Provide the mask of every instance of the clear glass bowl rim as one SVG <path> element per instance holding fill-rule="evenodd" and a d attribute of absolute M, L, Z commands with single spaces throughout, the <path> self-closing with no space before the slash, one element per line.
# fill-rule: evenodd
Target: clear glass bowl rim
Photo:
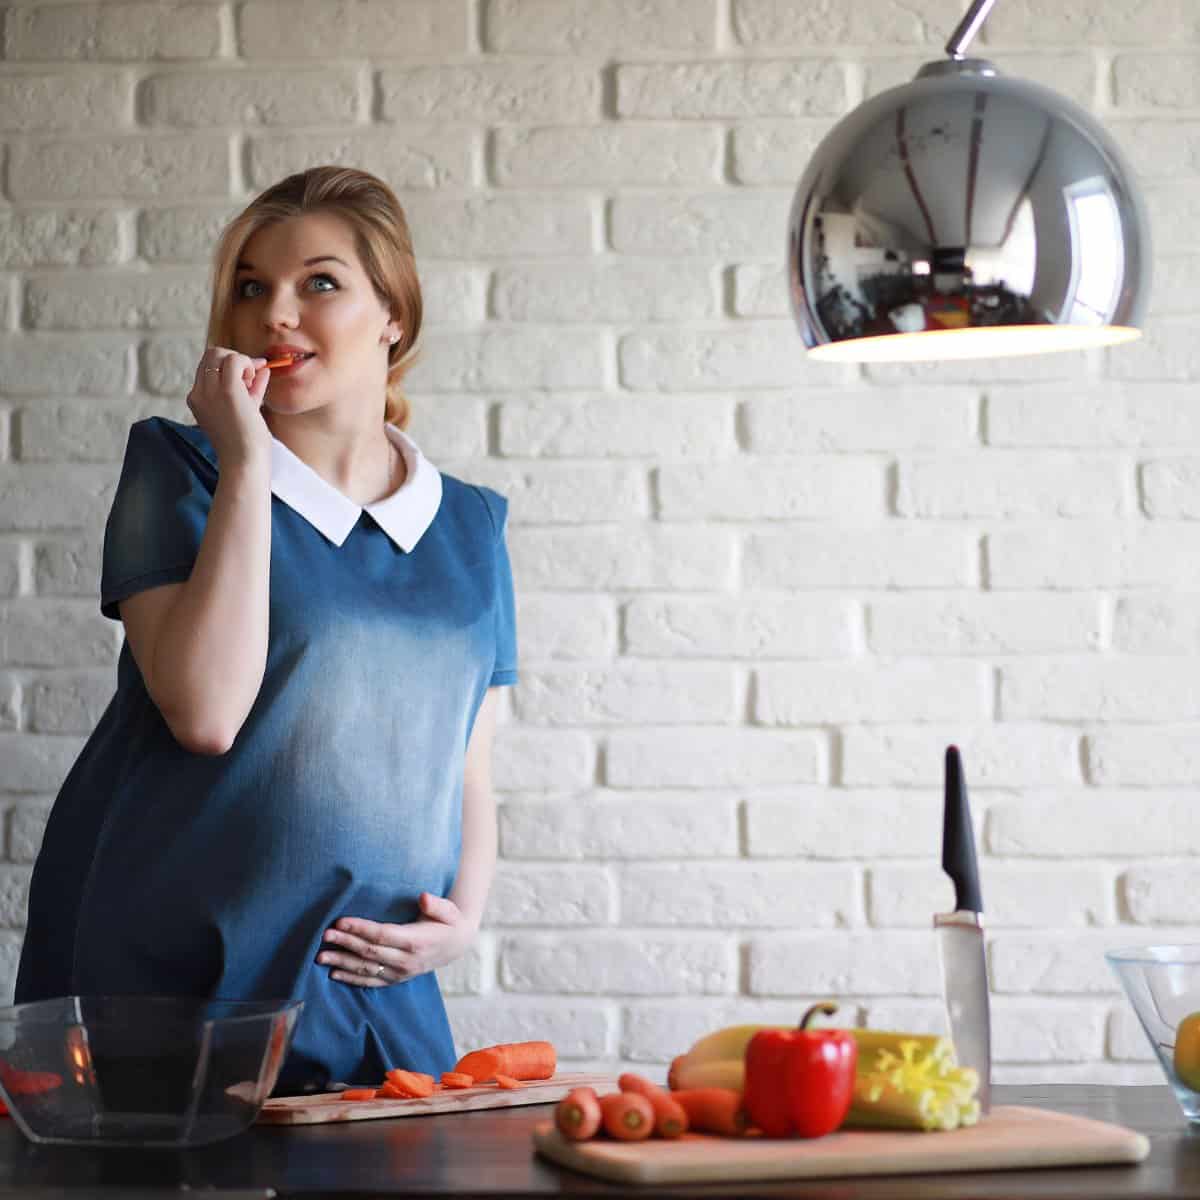
<path fill-rule="evenodd" d="M 209 1017 L 196 1022 L 199 1029 L 208 1030 L 219 1024 L 223 1026 L 272 1018 L 301 1010 L 304 1000 L 277 999 L 259 1000 L 228 999 L 221 997 L 202 997 L 135 994 L 81 994 L 55 997 L 0 1007 L 0 1024 L 19 1019 L 36 1022 L 41 1015 L 45 1022 L 61 1022 L 61 1006 L 65 1003 L 80 1002 L 84 1005 L 100 1003 L 117 1006 L 128 1003 L 131 1007 L 167 1007 L 173 1004 L 183 1007 L 190 1003 L 199 1008 L 211 1004 L 228 1006 L 234 1015 Z M 123 1023 L 118 1017 L 86 1018 L 88 1025 L 94 1027 Z"/>
<path fill-rule="evenodd" d="M 1114 964 L 1200 966 L 1200 942 L 1196 943 L 1166 943 L 1109 950 L 1105 952 L 1105 959 Z"/>

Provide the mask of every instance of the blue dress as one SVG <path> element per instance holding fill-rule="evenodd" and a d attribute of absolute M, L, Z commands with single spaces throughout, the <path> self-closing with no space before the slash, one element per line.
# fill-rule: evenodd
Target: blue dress
<path fill-rule="evenodd" d="M 321 1090 L 329 1081 L 371 1082 L 392 1066 L 439 1074 L 457 1058 L 435 973 L 377 989 L 340 983 L 316 960 L 326 928 L 345 915 L 398 924 L 417 920 L 420 892 L 449 895 L 459 863 L 464 755 L 475 717 L 489 687 L 517 681 L 513 587 L 504 537 L 507 503 L 495 492 L 440 474 L 398 429 L 387 433 L 404 455 L 409 472 L 400 490 L 363 510 L 273 440 L 269 647 L 261 690 L 230 751 L 220 756 L 193 755 L 177 743 L 147 691 L 127 643 L 119 655 L 117 691 L 56 797 L 33 873 L 27 930 L 16 986 L 17 1003 L 69 994 L 182 994 L 236 999 L 301 998 L 305 1003 L 276 1094 Z M 200 545 L 218 476 L 215 450 L 202 430 L 157 417 L 134 424 L 105 536 L 100 608 L 118 620 L 118 602 L 146 588 L 188 579 Z"/>

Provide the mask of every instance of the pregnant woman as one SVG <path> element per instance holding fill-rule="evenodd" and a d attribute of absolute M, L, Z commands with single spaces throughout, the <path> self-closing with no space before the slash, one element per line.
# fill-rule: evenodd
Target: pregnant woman
<path fill-rule="evenodd" d="M 497 688 L 516 682 L 514 607 L 501 495 L 440 473 L 403 431 L 409 410 L 399 386 L 420 330 L 422 306 L 410 235 L 399 202 L 384 182 L 357 170 L 321 166 L 287 178 L 262 193 L 226 228 L 216 248 L 208 338 L 188 400 L 195 426 L 155 417 L 133 424 L 104 542 L 100 609 L 126 628 L 115 695 L 56 797 L 33 875 L 28 926 L 16 989 L 17 1003 L 70 994 L 156 994 L 305 1001 L 276 1094 L 323 1090 L 330 1081 L 375 1081 L 391 1066 L 439 1074 L 457 1058 L 434 970 L 464 954 L 478 930 L 495 863 L 496 833 L 490 771 Z"/>

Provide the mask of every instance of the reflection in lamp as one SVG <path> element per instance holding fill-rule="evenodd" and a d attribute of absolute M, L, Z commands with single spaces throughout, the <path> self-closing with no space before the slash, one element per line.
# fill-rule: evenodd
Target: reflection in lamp
<path fill-rule="evenodd" d="M 1072 241 L 1089 245 L 1087 258 L 1076 254 L 1073 259 L 1075 268 L 1068 291 L 1068 301 L 1059 320 L 1076 324 L 1097 325 L 1104 323 L 1108 312 L 1115 306 L 1124 270 L 1120 217 L 1113 199 L 1103 187 L 1103 180 L 1093 179 L 1078 182 L 1065 190 L 1066 206 Z"/>

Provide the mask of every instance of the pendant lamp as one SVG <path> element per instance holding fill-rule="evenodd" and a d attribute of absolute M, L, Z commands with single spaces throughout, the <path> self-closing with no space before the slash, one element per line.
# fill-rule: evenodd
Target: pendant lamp
<path fill-rule="evenodd" d="M 924 65 L 914 80 L 867 101 L 841 121 L 820 144 L 797 186 L 788 225 L 788 275 L 792 311 L 811 357 L 835 361 L 878 362 L 1022 355 L 1116 344 L 1139 337 L 1149 294 L 1151 254 L 1144 204 L 1121 152 L 1100 124 L 1078 105 L 1047 88 L 1002 76 L 991 63 L 962 54 L 996 0 L 975 0 L 945 48 L 949 58 Z"/>

